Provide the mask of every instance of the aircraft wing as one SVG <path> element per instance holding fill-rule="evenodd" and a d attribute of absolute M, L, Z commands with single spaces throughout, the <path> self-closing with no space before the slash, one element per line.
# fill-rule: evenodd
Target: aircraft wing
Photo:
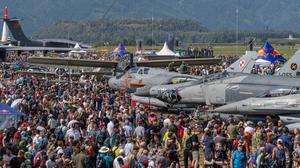
<path fill-rule="evenodd" d="M 16 71 L 17 74 L 31 75 L 40 76 L 54 76 L 57 75 L 53 72 L 47 72 L 33 71 Z"/>
<path fill-rule="evenodd" d="M 21 46 L 6 46 L 2 45 L 4 46 L 0 46 L 0 49 L 5 49 L 7 51 L 61 51 L 61 52 L 65 51 L 65 52 L 74 50 L 74 48 L 69 48 L 53 47 L 37 47 Z M 94 51 L 94 49 L 84 49 L 86 48 L 82 49 L 82 50 L 87 51 Z"/>
<path fill-rule="evenodd" d="M 136 62 L 137 67 L 138 66 L 155 67 L 164 67 L 168 66 L 171 62 L 174 62 L 174 66 L 180 66 L 183 61 L 187 64 L 190 65 L 208 65 L 217 64 L 222 60 L 218 58 L 193 58 L 191 59 L 176 59 L 162 60 L 158 60 L 144 61 Z"/>
<path fill-rule="evenodd" d="M 33 64 L 54 65 L 73 66 L 92 67 L 99 67 L 110 68 L 114 68 L 116 67 L 118 63 L 114 61 L 93 60 L 74 59 L 65 58 L 39 57 L 30 57 L 26 60 L 30 63 Z"/>
<path fill-rule="evenodd" d="M 99 72 L 84 72 L 80 73 L 83 75 L 87 75 L 91 76 L 92 75 L 98 76 L 111 75 L 114 73 L 110 71 L 101 71 Z"/>
<path fill-rule="evenodd" d="M 32 71 L 16 71 L 17 74 L 33 75 L 38 76 L 57 76 L 57 74 L 53 72 L 48 72 Z M 77 73 L 73 73 L 70 75 L 75 76 L 88 75 L 92 76 L 91 75 L 99 76 L 112 75 L 112 72 L 108 71 L 104 71 L 102 72 L 87 72 Z"/>

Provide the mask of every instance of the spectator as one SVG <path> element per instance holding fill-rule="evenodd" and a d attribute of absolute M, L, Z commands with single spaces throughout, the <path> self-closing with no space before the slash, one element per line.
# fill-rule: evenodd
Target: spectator
<path fill-rule="evenodd" d="M 241 144 L 239 144 L 236 150 L 232 153 L 231 162 L 231 167 L 234 168 L 246 168 L 247 163 L 247 159 L 246 152 L 244 149 L 245 147 Z"/>

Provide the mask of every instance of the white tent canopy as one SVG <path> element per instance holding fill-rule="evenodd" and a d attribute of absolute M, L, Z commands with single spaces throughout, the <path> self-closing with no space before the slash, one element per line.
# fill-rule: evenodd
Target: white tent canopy
<path fill-rule="evenodd" d="M 69 56 L 75 55 L 76 56 L 85 55 L 87 52 L 81 48 L 79 44 L 77 43 L 76 43 L 73 50 L 69 52 Z"/>
<path fill-rule="evenodd" d="M 78 43 L 76 43 L 74 47 L 74 50 L 78 50 L 76 51 L 81 50 L 82 50 L 82 49 Z"/>
<path fill-rule="evenodd" d="M 265 66 L 270 66 L 271 64 L 271 62 L 266 60 L 261 59 L 257 59 L 255 62 L 256 65 Z"/>
<path fill-rule="evenodd" d="M 158 52 L 155 54 L 159 55 L 174 56 L 175 56 L 175 53 L 171 50 L 169 48 L 166 42 L 165 41 L 163 48 Z"/>

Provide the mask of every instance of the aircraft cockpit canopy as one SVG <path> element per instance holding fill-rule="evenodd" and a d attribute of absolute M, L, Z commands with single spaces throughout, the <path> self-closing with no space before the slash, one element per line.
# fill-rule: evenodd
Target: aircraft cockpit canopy
<path fill-rule="evenodd" d="M 131 69 L 130 67 L 129 73 L 137 73 L 140 68 L 138 67 L 132 67 Z"/>
<path fill-rule="evenodd" d="M 289 89 L 285 88 L 279 88 L 281 89 L 276 89 L 268 91 L 257 97 L 262 97 L 260 98 L 267 97 L 274 97 L 285 96 L 293 94 L 299 94 L 300 92 L 300 88 L 293 88 Z"/>
<path fill-rule="evenodd" d="M 150 69 L 145 67 L 146 68 L 139 68 L 138 73 L 138 74 L 142 75 L 143 74 L 148 74 Z"/>
<path fill-rule="evenodd" d="M 198 79 L 197 78 L 189 77 L 175 77 L 173 78 L 172 78 L 168 84 L 177 84 L 187 82 L 198 81 Z"/>

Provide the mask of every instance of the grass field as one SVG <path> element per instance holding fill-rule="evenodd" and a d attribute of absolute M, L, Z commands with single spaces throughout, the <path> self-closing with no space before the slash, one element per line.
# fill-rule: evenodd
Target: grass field
<path fill-rule="evenodd" d="M 244 46 L 215 46 L 214 49 L 214 54 L 215 56 L 226 55 L 224 56 L 231 55 L 240 55 L 244 54 L 246 50 L 249 50 L 249 48 Z M 276 49 L 287 58 L 290 58 L 300 47 L 298 46 L 291 46 L 286 45 L 282 46 L 272 46 Z M 254 50 L 257 51 L 259 50 L 259 47 L 255 47 Z"/>
<path fill-rule="evenodd" d="M 238 55 L 242 55 L 246 52 L 245 51 L 249 49 L 247 46 L 241 45 L 235 46 L 237 45 L 229 44 L 214 44 L 213 47 L 215 56 L 227 56 Z M 287 58 L 290 58 L 300 47 L 300 46 L 282 45 L 274 45 L 273 47 L 276 49 Z M 162 47 L 162 45 L 159 45 L 155 46 L 145 46 L 144 48 L 148 50 L 155 50 L 159 51 Z M 114 50 L 115 46 L 111 46 L 107 47 L 102 47 L 98 48 L 99 50 L 104 49 L 110 52 Z M 135 46 L 126 46 L 126 49 L 130 52 L 134 52 L 135 50 Z M 199 44 L 195 45 L 194 44 L 191 46 L 200 48 L 205 47 L 207 47 L 207 45 L 203 45 Z M 253 49 L 256 51 L 258 51 L 261 45 L 260 45 L 256 47 Z"/>

